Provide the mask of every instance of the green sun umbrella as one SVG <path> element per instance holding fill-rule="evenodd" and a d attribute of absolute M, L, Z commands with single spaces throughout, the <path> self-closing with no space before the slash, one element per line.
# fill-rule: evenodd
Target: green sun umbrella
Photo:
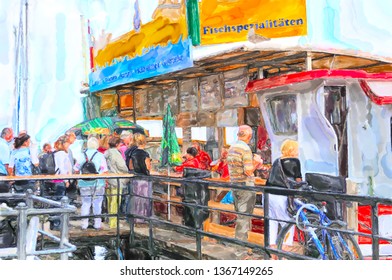
<path fill-rule="evenodd" d="M 168 104 L 166 113 L 163 119 L 163 134 L 161 142 L 161 152 L 162 150 L 161 159 L 161 167 L 167 166 L 171 166 L 180 165 L 182 162 L 181 157 L 181 153 L 176 134 L 175 129 L 175 121 L 173 117 L 171 112 L 170 105 Z"/>
<path fill-rule="evenodd" d="M 91 134 L 103 135 L 107 135 L 115 133 L 120 135 L 123 130 L 128 130 L 134 133 L 140 133 L 148 136 L 148 131 L 141 126 L 136 124 L 131 121 L 124 119 L 116 117 L 102 117 L 86 121 L 72 127 L 69 131 L 73 131 L 77 135 L 83 136 L 87 136 Z"/>

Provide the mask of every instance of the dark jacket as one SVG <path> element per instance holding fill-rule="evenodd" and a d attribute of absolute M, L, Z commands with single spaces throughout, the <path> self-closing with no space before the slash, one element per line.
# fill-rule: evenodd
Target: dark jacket
<path fill-rule="evenodd" d="M 135 174 L 139 174 L 150 175 L 150 174 L 149 170 L 148 170 L 145 162 L 146 158 L 150 158 L 149 153 L 141 149 L 138 148 L 134 150 L 131 155 L 131 159 L 133 164 L 133 170 Z"/>
<path fill-rule="evenodd" d="M 295 182 L 296 178 L 301 178 L 302 181 L 301 167 L 300 162 L 298 158 L 285 158 L 283 159 L 279 158 L 274 161 L 271 169 L 269 177 L 267 181 L 267 185 L 276 186 L 287 188 L 284 178 L 286 177 L 289 182 Z"/>

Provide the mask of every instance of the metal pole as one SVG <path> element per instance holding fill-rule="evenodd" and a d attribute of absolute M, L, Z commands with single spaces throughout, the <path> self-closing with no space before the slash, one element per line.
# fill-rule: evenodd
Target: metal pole
<path fill-rule="evenodd" d="M 26 192 L 26 203 L 28 207 L 29 208 L 33 208 L 33 197 L 32 199 L 33 191 L 30 189 L 29 188 Z"/>
<path fill-rule="evenodd" d="M 306 60 L 305 58 L 306 64 L 306 69 L 307 71 L 311 71 L 312 69 L 312 61 L 311 52 L 306 52 Z"/>
<path fill-rule="evenodd" d="M 25 33 L 25 54 L 24 52 L 25 58 L 24 81 L 24 126 L 25 124 L 24 128 L 27 132 L 28 128 L 28 111 L 29 113 L 28 104 L 28 54 L 28 4 L 28 0 L 26 0 L 25 3 L 25 24 L 26 28 Z"/>
<path fill-rule="evenodd" d="M 372 206 L 371 204 L 371 209 L 372 229 L 372 256 L 373 260 L 378 260 L 379 258 L 379 238 L 374 235 L 379 235 L 379 224 L 377 212 L 377 204 L 373 204 Z"/>
<path fill-rule="evenodd" d="M 168 221 L 170 221 L 171 217 L 171 206 L 170 202 L 167 203 L 168 207 Z M 167 189 L 168 195 L 167 200 L 169 201 L 171 196 L 170 189 L 170 182 L 168 182 L 167 185 Z M 170 165 L 168 162 L 168 176 L 170 176 Z"/>
<path fill-rule="evenodd" d="M 68 243 L 69 231 L 69 227 L 68 227 L 70 219 L 70 214 L 66 212 L 62 213 L 60 217 L 61 223 L 60 242 L 60 249 L 64 249 L 65 247 L 64 243 Z M 69 201 L 68 197 L 64 196 L 65 197 L 62 197 L 60 201 L 61 203 L 61 208 L 65 208 L 69 205 Z M 63 260 L 68 260 L 68 253 L 62 253 L 60 257 L 62 261 Z"/>
<path fill-rule="evenodd" d="M 21 260 L 26 260 L 27 255 L 26 252 L 26 244 L 27 224 L 27 212 L 28 206 L 24 203 L 22 202 L 17 205 L 16 210 L 20 211 L 19 212 L 18 217 L 18 234 L 17 247 L 17 251 L 18 259 Z"/>
<path fill-rule="evenodd" d="M 269 241 L 270 243 L 269 236 L 269 226 L 270 228 L 269 219 L 269 194 L 268 192 L 264 192 L 264 199 L 263 203 L 264 213 L 264 247 L 267 248 L 269 247 Z M 269 255 L 268 257 L 266 253 L 265 256 L 269 258 Z"/>
<path fill-rule="evenodd" d="M 202 219 L 199 218 L 200 215 L 202 215 L 202 212 L 197 210 L 199 210 L 199 203 L 196 199 L 196 204 L 194 209 L 196 210 L 196 214 L 195 217 L 196 219 L 195 224 L 197 225 L 196 230 L 196 243 L 197 257 L 200 261 L 202 258 L 202 252 L 201 239 L 201 235 L 199 231 L 202 227 L 202 222 L 200 225 L 199 223 Z"/>
<path fill-rule="evenodd" d="M 129 218 L 130 222 L 130 244 L 132 247 L 135 243 L 135 237 L 134 226 L 135 228 L 134 218 L 132 213 L 127 213 L 126 217 L 127 216 Z M 133 188 L 132 183 L 134 179 L 133 178 L 130 180 L 129 187 L 129 192 L 128 194 L 129 198 L 128 202 L 129 206 L 131 204 L 131 200 L 133 195 Z"/>
<path fill-rule="evenodd" d="M 149 218 L 148 223 L 149 221 L 149 251 L 152 257 L 153 256 L 154 256 L 153 236 L 153 226 L 151 218 L 152 216 L 147 217 Z M 153 206 L 153 202 L 152 193 L 148 192 L 149 198 L 149 205 L 152 213 Z M 152 180 L 151 182 L 149 179 L 148 184 L 152 184 Z"/>
<path fill-rule="evenodd" d="M 116 249 L 117 259 L 120 259 L 119 248 L 120 250 L 120 225 L 119 221 L 120 217 L 120 190 L 121 192 L 120 185 L 120 180 L 121 179 L 117 178 L 117 192 L 116 196 L 117 204 L 117 220 L 116 229 L 117 227 L 116 236 L 116 243 L 117 251 Z M 113 197 L 112 198 L 111 196 L 110 201 L 112 201 Z M 108 206 L 109 210 L 110 208 L 110 203 Z M 110 217 L 109 219 L 109 225 L 110 223 Z"/>

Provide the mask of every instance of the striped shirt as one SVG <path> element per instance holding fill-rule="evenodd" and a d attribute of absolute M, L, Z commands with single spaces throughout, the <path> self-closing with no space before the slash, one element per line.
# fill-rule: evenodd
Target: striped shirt
<path fill-rule="evenodd" d="M 227 160 L 230 178 L 230 181 L 237 182 L 254 182 L 254 175 L 247 176 L 245 172 L 248 171 L 253 171 L 254 167 L 253 166 L 253 157 L 252 152 L 248 145 L 244 141 L 239 140 L 232 145 L 228 151 L 228 155 Z"/>

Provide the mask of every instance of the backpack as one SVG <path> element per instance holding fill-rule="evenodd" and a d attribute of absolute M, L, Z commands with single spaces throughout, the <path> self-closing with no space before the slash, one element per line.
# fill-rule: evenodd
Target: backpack
<path fill-rule="evenodd" d="M 85 151 L 84 153 L 86 161 L 83 164 L 80 170 L 81 172 L 81 174 L 99 174 L 99 172 L 97 170 L 95 165 L 92 160 L 97 153 L 96 151 L 92 156 L 91 159 L 89 159 Z M 88 178 L 90 179 L 82 179 L 88 181 L 94 180 L 96 179 L 92 179 Z"/>
<path fill-rule="evenodd" d="M 125 161 L 126 165 L 130 171 L 133 170 L 132 158 L 132 154 L 137 148 L 138 147 L 134 146 L 130 148 L 129 148 L 124 152 L 125 156 Z"/>
<path fill-rule="evenodd" d="M 56 151 L 48 153 L 47 153 L 40 157 L 39 160 L 39 167 L 41 174 L 52 175 L 56 174 L 57 173 L 59 169 L 57 168 L 56 170 L 55 161 L 55 155 Z"/>

